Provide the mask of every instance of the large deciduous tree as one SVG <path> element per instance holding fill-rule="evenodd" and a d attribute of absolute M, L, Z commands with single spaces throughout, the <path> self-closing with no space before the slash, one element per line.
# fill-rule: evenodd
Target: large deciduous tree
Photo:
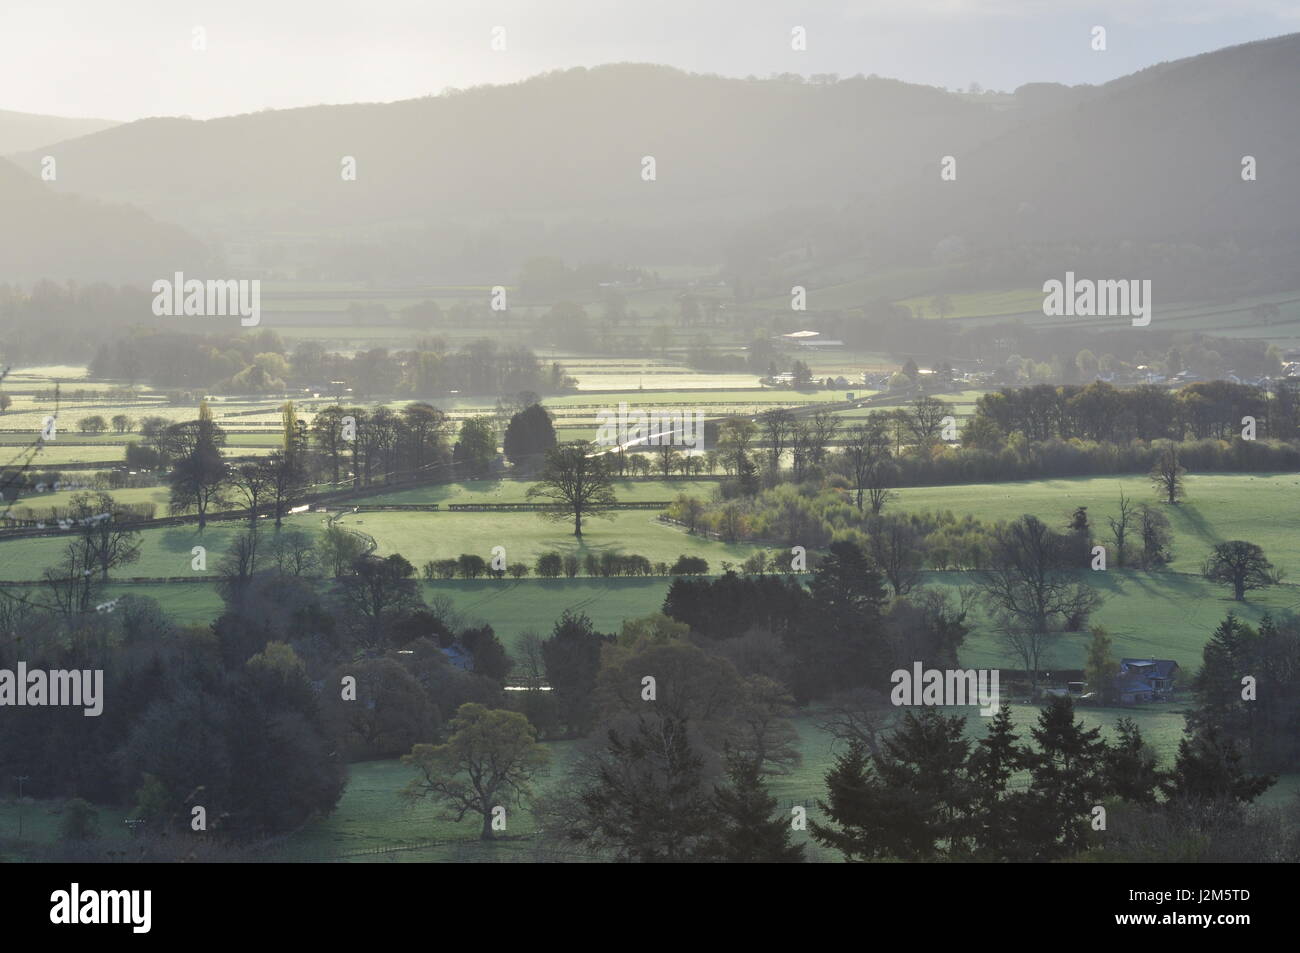
<path fill-rule="evenodd" d="M 443 803 L 450 818 L 460 822 L 470 813 L 481 817 L 480 839 L 493 839 L 493 817 L 504 816 L 504 808 L 521 804 L 531 793 L 533 781 L 549 762 L 549 751 L 537 742 L 535 732 L 525 716 L 516 712 L 488 708 L 478 703 L 465 703 L 450 723 L 451 733 L 446 743 L 440 745 L 418 744 L 402 760 L 420 773 L 403 791 L 403 796 L 412 801 L 432 796 Z"/>
<path fill-rule="evenodd" d="M 1279 581 L 1280 577 L 1259 545 L 1242 540 L 1230 540 L 1216 545 L 1202 567 L 1203 574 L 1208 580 L 1232 585 L 1235 601 L 1244 601 L 1246 592 L 1267 587 Z"/>
<path fill-rule="evenodd" d="M 993 535 L 990 568 L 979 573 L 981 593 L 1006 644 L 1023 662 L 1033 690 L 1037 690 L 1037 674 L 1045 652 L 1054 637 L 1063 631 L 1077 631 L 1101 602 L 1101 597 L 1092 587 L 1076 578 L 1078 567 L 1065 565 L 1065 554 L 1069 552 L 1069 541 L 1032 515 L 1026 515 L 1011 523 L 999 526 Z"/>
<path fill-rule="evenodd" d="M 170 477 L 170 508 L 174 514 L 197 510 L 199 531 L 205 529 L 208 513 L 211 508 L 223 502 L 229 474 L 220 449 L 225 445 L 225 433 L 214 421 L 207 403 L 201 401 L 197 420 L 168 427 L 166 439 L 167 456 L 176 462 Z"/>
<path fill-rule="evenodd" d="M 586 444 L 579 441 L 560 445 L 547 452 L 539 482 L 529 489 L 527 494 L 528 500 L 540 500 L 552 504 L 552 508 L 540 511 L 542 516 L 557 521 L 573 520 L 575 537 L 581 539 L 583 518 L 600 517 L 610 518 L 609 509 L 616 501 L 608 459 L 601 455 L 591 455 Z"/>

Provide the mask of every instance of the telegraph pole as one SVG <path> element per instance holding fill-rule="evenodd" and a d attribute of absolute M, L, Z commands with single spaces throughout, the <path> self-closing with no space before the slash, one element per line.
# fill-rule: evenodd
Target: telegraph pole
<path fill-rule="evenodd" d="M 23 832 L 23 807 L 22 796 L 23 798 L 22 787 L 24 782 L 30 780 L 30 776 L 14 776 L 14 780 L 18 782 L 18 839 L 21 840 Z"/>

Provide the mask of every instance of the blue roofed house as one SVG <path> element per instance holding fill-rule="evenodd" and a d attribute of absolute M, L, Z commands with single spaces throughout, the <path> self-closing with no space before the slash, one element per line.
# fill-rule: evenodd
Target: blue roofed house
<path fill-rule="evenodd" d="M 452 666 L 463 671 L 472 672 L 474 663 L 473 654 L 458 641 L 449 646 L 441 649 L 442 652 Z"/>
<path fill-rule="evenodd" d="M 1122 705 L 1164 700 L 1171 696 L 1175 689 L 1176 676 L 1180 669 L 1178 663 L 1172 660 L 1123 658 L 1120 663 L 1120 669 L 1114 680 L 1115 693 Z"/>

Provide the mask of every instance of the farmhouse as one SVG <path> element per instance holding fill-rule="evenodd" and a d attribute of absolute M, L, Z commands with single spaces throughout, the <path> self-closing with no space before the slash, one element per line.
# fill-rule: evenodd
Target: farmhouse
<path fill-rule="evenodd" d="M 474 663 L 473 654 L 459 642 L 454 642 L 452 645 L 441 649 L 442 653 L 446 656 L 449 663 L 454 667 L 463 671 L 472 672 Z"/>
<path fill-rule="evenodd" d="M 845 346 L 842 340 L 822 337 L 820 332 L 811 330 L 805 330 L 781 335 L 780 340 L 787 344 L 792 344 L 802 348 L 822 349 L 827 348 L 841 348 Z"/>
<path fill-rule="evenodd" d="M 1180 666 L 1176 661 L 1160 659 L 1138 659 L 1126 658 L 1121 660 L 1119 673 L 1115 676 L 1114 687 L 1116 695 L 1123 704 L 1141 703 L 1165 699 L 1174 692 L 1175 678 Z"/>

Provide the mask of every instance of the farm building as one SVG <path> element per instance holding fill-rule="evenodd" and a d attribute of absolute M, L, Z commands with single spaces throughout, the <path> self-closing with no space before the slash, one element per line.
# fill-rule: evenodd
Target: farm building
<path fill-rule="evenodd" d="M 820 331 L 812 330 L 801 330 L 778 336 L 782 343 L 808 348 L 837 348 L 845 346 L 843 340 L 823 338 Z"/>
<path fill-rule="evenodd" d="M 459 642 L 455 642 L 451 646 L 440 649 L 446 657 L 449 663 L 454 667 L 463 671 L 472 672 L 474 663 L 473 654 Z"/>
<path fill-rule="evenodd" d="M 1126 658 L 1121 660 L 1119 673 L 1115 676 L 1114 685 L 1116 695 L 1123 704 L 1141 703 L 1165 699 L 1175 690 L 1175 679 L 1180 667 L 1176 661 L 1159 659 L 1138 659 Z"/>

